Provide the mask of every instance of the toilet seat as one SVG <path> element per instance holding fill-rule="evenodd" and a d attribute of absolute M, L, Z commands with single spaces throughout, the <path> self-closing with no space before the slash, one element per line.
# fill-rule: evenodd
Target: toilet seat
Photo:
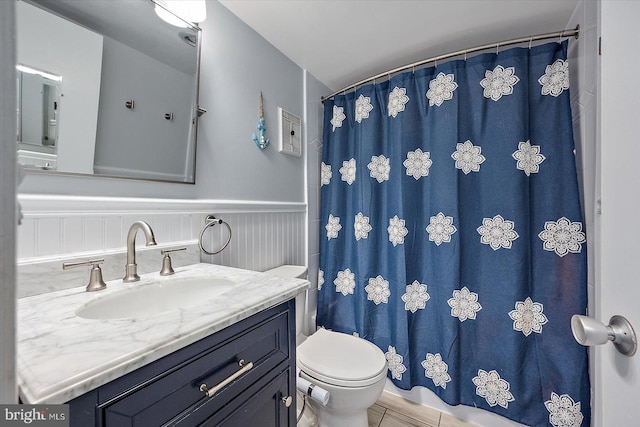
<path fill-rule="evenodd" d="M 384 353 L 375 345 L 363 339 L 343 333 L 339 333 L 321 329 L 312 335 L 297 348 L 297 359 L 298 367 L 308 375 L 326 383 L 346 387 L 364 387 L 374 384 L 386 375 L 387 365 Z"/>

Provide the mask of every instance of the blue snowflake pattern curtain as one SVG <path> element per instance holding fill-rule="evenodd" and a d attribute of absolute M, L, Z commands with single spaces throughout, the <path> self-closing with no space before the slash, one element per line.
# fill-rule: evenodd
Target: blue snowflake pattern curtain
<path fill-rule="evenodd" d="M 390 379 L 403 390 L 423 385 L 449 404 L 479 407 L 530 426 L 588 426 L 590 422 L 590 392 L 586 349 L 575 342 L 570 331 L 570 316 L 586 313 L 586 248 L 576 171 L 565 41 L 529 48 L 515 48 L 404 73 L 325 102 L 321 206 L 322 217 L 318 315 L 318 326 L 362 337 L 378 345 L 386 354 Z"/>

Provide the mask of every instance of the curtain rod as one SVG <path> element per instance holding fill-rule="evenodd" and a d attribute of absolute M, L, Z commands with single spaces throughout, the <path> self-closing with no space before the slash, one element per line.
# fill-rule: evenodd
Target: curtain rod
<path fill-rule="evenodd" d="M 437 56 L 409 64 L 375 75 L 345 87 L 325 97 L 321 97 L 321 102 L 332 98 L 338 94 L 349 91 L 357 87 L 385 76 L 389 76 L 398 72 L 423 65 L 431 62 L 435 62 L 457 56 L 465 55 L 465 59 L 468 53 L 472 53 L 492 48 L 498 49 L 501 47 L 522 43 L 554 38 L 560 38 L 574 36 L 578 39 L 581 26 L 577 25 L 574 29 L 567 29 L 560 31 L 535 35 L 482 45 Z"/>

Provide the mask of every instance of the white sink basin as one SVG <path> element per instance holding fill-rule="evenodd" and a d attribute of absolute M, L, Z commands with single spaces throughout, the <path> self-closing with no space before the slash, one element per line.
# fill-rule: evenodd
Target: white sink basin
<path fill-rule="evenodd" d="M 226 279 L 206 276 L 180 278 L 176 277 L 149 284 L 143 284 L 139 287 L 120 291 L 92 301 L 78 309 L 75 313 L 80 317 L 90 319 L 108 319 L 131 318 L 144 316 L 187 307 L 204 304 L 234 287 L 235 283 Z"/>

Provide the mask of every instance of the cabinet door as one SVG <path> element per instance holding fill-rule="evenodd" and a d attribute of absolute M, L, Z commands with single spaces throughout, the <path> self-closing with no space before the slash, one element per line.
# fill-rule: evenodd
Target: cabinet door
<path fill-rule="evenodd" d="M 295 390 L 289 390 L 289 382 L 292 368 L 288 368 L 277 376 L 265 384 L 256 383 L 224 408 L 205 422 L 201 426 L 214 427 L 246 427 L 250 426 L 271 427 L 294 427 L 296 423 L 295 404 Z M 285 399 L 290 396 L 292 400 L 290 406 L 286 406 Z"/>

